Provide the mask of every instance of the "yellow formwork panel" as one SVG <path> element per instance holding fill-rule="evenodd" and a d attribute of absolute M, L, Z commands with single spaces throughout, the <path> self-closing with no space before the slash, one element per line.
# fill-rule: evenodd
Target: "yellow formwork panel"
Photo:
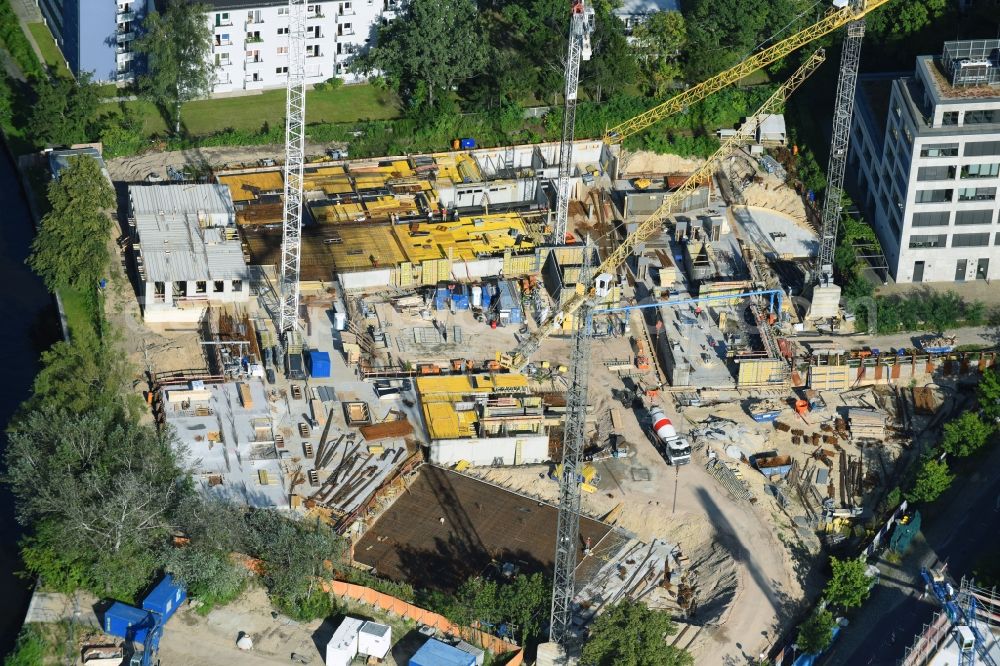
<path fill-rule="evenodd" d="M 400 245 L 413 263 L 448 257 L 457 261 L 472 261 L 483 255 L 493 255 L 516 249 L 520 253 L 533 250 L 533 245 L 523 240 L 519 245 L 512 231 L 526 234 L 526 228 L 520 216 L 515 213 L 498 214 L 461 218 L 456 221 L 444 221 L 426 222 L 413 225 L 398 225 L 395 229 Z"/>
<path fill-rule="evenodd" d="M 346 272 L 381 267 L 391 268 L 397 266 L 406 259 L 392 235 L 388 226 L 380 225 L 350 225 L 338 229 L 339 243 L 328 245 L 336 270 Z"/>
<path fill-rule="evenodd" d="M 364 208 L 359 204 L 351 203 L 349 204 L 338 204 L 318 205 L 310 206 L 310 211 L 315 221 L 319 223 L 340 223 L 356 221 L 365 219 L 365 213 Z"/>
<path fill-rule="evenodd" d="M 323 176 L 328 175 L 346 174 L 346 168 L 342 165 L 333 165 L 329 166 L 319 167 L 314 170 L 310 169 L 308 173 L 305 174 L 305 178 L 308 179 L 313 175 Z"/>
<path fill-rule="evenodd" d="M 777 359 L 746 359 L 740 361 L 737 382 L 738 387 L 747 387 L 762 386 L 781 382 L 783 377 L 783 370 L 787 366 L 783 360 Z"/>
<path fill-rule="evenodd" d="M 377 189 L 384 187 L 386 183 L 386 178 L 380 174 L 364 174 L 355 177 L 355 186 L 358 190 Z"/>
<path fill-rule="evenodd" d="M 228 187 L 234 202 L 249 201 L 256 199 L 261 192 L 274 192 L 283 190 L 283 179 L 280 172 L 276 171 L 219 176 L 217 182 Z"/>
<path fill-rule="evenodd" d="M 396 278 L 395 283 L 400 287 L 409 287 L 413 285 L 413 276 L 412 263 L 405 261 L 400 263 L 398 268 L 395 272 Z"/>
<path fill-rule="evenodd" d="M 503 264 L 504 268 L 504 275 L 509 276 L 515 276 L 532 274 L 538 272 L 538 263 L 534 254 L 527 254 L 525 255 L 505 255 Z"/>

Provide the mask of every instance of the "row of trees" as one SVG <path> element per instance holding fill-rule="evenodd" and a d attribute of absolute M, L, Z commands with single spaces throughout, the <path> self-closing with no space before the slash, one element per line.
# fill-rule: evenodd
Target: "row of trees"
<path fill-rule="evenodd" d="M 821 601 L 807 619 L 800 625 L 796 641 L 799 650 L 804 653 L 818 655 L 825 651 L 832 641 L 836 620 L 834 611 L 845 611 L 861 606 L 869 595 L 874 582 L 873 578 L 867 574 L 867 565 L 863 558 L 840 559 L 833 557 L 830 562 L 832 571 L 831 577 L 824 589 Z"/>
<path fill-rule="evenodd" d="M 958 459 L 975 455 L 988 445 L 1000 422 L 1000 376 L 995 369 L 985 371 L 976 388 L 978 408 L 965 411 L 945 425 L 940 443 L 928 451 L 921 460 L 911 487 L 905 494 L 910 501 L 923 502 L 934 502 L 951 486 L 956 476 L 949 466 L 948 458 Z"/>

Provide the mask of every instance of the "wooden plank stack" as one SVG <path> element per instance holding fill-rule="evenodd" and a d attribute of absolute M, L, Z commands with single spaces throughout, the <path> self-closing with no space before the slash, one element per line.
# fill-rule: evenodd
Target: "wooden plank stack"
<path fill-rule="evenodd" d="M 878 410 L 857 408 L 850 408 L 847 412 L 852 440 L 866 439 L 883 441 L 886 436 L 886 415 Z"/>

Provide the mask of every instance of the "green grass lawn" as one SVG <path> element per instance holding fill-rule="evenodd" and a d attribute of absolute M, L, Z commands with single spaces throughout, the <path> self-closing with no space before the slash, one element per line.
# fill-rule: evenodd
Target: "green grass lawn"
<path fill-rule="evenodd" d="M 182 121 L 191 136 L 207 135 L 226 129 L 257 131 L 266 122 L 272 125 L 283 124 L 285 109 L 285 90 L 269 90 L 262 94 L 194 101 L 182 107 Z M 307 92 L 306 123 L 336 123 L 397 118 L 400 114 L 399 101 L 393 92 L 380 90 L 368 84 L 361 84 Z M 153 105 L 145 101 L 127 102 L 128 107 L 137 110 L 143 119 L 145 132 L 150 135 L 164 133 L 167 129 L 164 119 Z M 116 114 L 120 112 L 117 104 L 105 104 L 98 112 Z"/>
<path fill-rule="evenodd" d="M 94 325 L 93 313 L 88 300 L 90 296 L 81 290 L 66 287 L 59 290 L 60 295 L 71 336 L 75 339 L 81 341 L 87 340 L 94 341 L 97 335 Z"/>
<path fill-rule="evenodd" d="M 42 54 L 46 65 L 59 76 L 72 77 L 72 74 L 66 64 L 65 60 L 48 27 L 43 23 L 29 23 L 27 26 L 36 43 L 37 43 Z"/>

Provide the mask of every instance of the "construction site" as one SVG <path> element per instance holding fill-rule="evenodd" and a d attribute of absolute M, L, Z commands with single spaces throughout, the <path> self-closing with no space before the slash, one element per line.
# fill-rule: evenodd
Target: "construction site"
<path fill-rule="evenodd" d="M 826 57 L 821 50 L 803 58 L 801 66 L 704 161 L 623 151 L 624 139 L 844 24 L 850 27 L 882 1 L 833 10 L 815 25 L 593 140 L 576 141 L 572 127 L 579 62 L 590 54 L 591 11 L 574 14 L 570 38 L 563 142 L 490 148 L 353 160 L 304 155 L 303 117 L 289 117 L 288 152 L 278 166 L 216 166 L 207 184 L 127 184 L 129 209 L 120 211 L 122 267 L 136 293 L 109 295 L 108 311 L 151 381 L 147 397 L 156 421 L 176 432 L 199 492 L 251 507 L 270 507 L 324 522 L 350 540 L 356 567 L 416 588 L 454 592 L 468 577 L 544 573 L 554 581 L 550 641 L 538 649 L 539 665 L 578 649 L 590 620 L 607 605 L 628 597 L 669 612 L 682 629 L 671 641 L 706 664 L 766 651 L 809 594 L 812 557 L 857 549 L 918 433 L 949 416 L 955 387 L 996 363 L 994 351 L 955 352 L 954 345 L 860 350 L 817 333 L 850 328 L 831 269 L 839 210 L 817 209 L 767 151 L 784 143 L 782 104 Z M 845 46 L 837 103 L 853 89 L 858 67 Z M 829 189 L 840 192 L 844 166 L 833 163 Z"/>

